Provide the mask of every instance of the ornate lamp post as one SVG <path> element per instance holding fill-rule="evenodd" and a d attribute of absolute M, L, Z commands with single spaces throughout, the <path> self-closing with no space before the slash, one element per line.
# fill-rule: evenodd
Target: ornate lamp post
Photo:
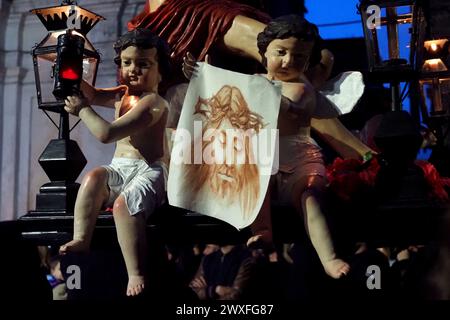
<path fill-rule="evenodd" d="M 367 53 L 369 68 L 369 75 L 372 80 L 384 83 L 390 83 L 392 99 L 392 110 L 401 110 L 401 99 L 399 87 L 400 82 L 410 82 L 417 79 L 417 73 L 420 68 L 417 62 L 417 57 L 421 56 L 422 51 L 425 27 L 425 17 L 419 0 L 401 0 L 397 1 L 387 0 L 360 0 L 359 12 L 360 11 L 366 44 Z M 404 55 L 402 47 L 409 47 L 409 53 Z M 387 48 L 384 48 L 381 41 L 383 38 L 387 40 Z M 408 33 L 409 37 L 403 37 L 401 36 Z M 399 32 L 404 28 L 408 32 Z"/>
<path fill-rule="evenodd" d="M 99 54 L 87 38 L 86 35 L 103 17 L 76 5 L 75 1 L 63 1 L 60 6 L 34 9 L 30 11 L 37 15 L 48 31 L 46 37 L 32 49 L 38 102 L 39 107 L 48 115 L 46 111 L 59 113 L 60 117 L 59 126 L 49 117 L 58 129 L 58 139 L 51 140 L 39 158 L 40 164 L 51 181 L 41 186 L 40 191 L 36 198 L 36 210 L 30 213 L 56 214 L 72 212 L 79 185 L 75 181 L 86 164 L 86 160 L 76 142 L 70 139 L 69 119 L 67 113 L 64 109 L 64 99 L 69 95 L 79 93 L 82 80 L 94 86 L 100 58 Z"/>

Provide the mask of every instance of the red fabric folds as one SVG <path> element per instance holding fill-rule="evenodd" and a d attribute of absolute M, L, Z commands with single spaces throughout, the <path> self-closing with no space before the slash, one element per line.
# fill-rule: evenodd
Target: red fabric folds
<path fill-rule="evenodd" d="M 425 178 L 431 189 L 429 196 L 435 199 L 445 202 L 449 200 L 447 192 L 444 188 L 446 179 L 442 179 L 439 174 L 435 167 L 431 163 L 421 160 L 416 160 L 416 164 L 423 170 Z"/>
<path fill-rule="evenodd" d="M 330 189 L 343 201 L 350 201 L 359 195 L 362 191 L 374 186 L 377 174 L 380 168 L 380 165 L 375 157 L 368 164 L 363 164 L 361 160 L 336 158 L 332 164 L 327 167 L 327 175 Z M 449 202 L 449 197 L 444 187 L 450 187 L 450 178 L 441 178 L 435 167 L 431 163 L 417 159 L 414 163 L 423 170 L 424 176 L 430 189 L 429 197 L 440 202 Z"/>
<path fill-rule="evenodd" d="M 155 11 L 150 13 L 149 3 L 147 0 L 144 10 L 128 23 L 128 29 L 131 30 L 138 27 L 150 29 L 168 42 L 172 52 L 173 63 L 181 65 L 183 56 L 189 51 L 199 60 L 203 60 L 208 51 L 216 42 L 219 38 L 223 37 L 232 24 L 233 20 L 237 15 L 241 15 L 255 19 L 262 22 L 268 22 L 270 17 L 252 7 L 228 0 L 185 0 L 181 1 L 177 0 L 167 0 Z"/>
<path fill-rule="evenodd" d="M 361 160 L 336 158 L 332 164 L 327 167 L 327 176 L 330 189 L 341 199 L 347 202 L 364 190 L 375 185 L 375 179 L 379 169 L 378 161 L 374 158 L 365 165 Z"/>

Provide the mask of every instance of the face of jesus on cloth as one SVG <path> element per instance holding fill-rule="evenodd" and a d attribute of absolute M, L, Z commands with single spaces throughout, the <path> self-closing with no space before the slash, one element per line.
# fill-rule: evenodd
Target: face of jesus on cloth
<path fill-rule="evenodd" d="M 260 193 L 259 171 L 252 148 L 252 138 L 263 126 L 261 118 L 258 114 L 251 112 L 242 94 L 238 88 L 229 86 L 224 86 L 213 96 L 209 99 L 198 98 L 194 114 L 202 116 L 204 125 L 200 139 L 207 142 L 202 144 L 202 151 L 203 161 L 199 164 L 186 165 L 185 180 L 187 190 L 192 190 L 195 197 L 213 197 L 225 205 L 238 202 L 244 214 L 249 214 L 255 206 Z M 198 140 L 194 139 L 191 149 L 195 149 L 195 145 Z"/>

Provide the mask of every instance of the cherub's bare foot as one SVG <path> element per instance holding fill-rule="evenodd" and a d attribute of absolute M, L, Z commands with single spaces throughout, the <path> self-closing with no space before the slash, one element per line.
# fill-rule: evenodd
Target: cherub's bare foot
<path fill-rule="evenodd" d="M 340 279 L 343 275 L 347 275 L 350 270 L 350 266 L 344 261 L 340 259 L 334 259 L 323 263 L 323 266 L 327 274 L 331 277 L 335 279 Z"/>
<path fill-rule="evenodd" d="M 75 239 L 61 246 L 59 250 L 59 254 L 64 255 L 69 252 L 77 252 L 81 253 L 86 252 L 89 250 L 89 245 L 84 241 Z"/>
<path fill-rule="evenodd" d="M 144 276 L 137 276 L 131 275 L 133 276 L 129 276 L 129 279 L 127 289 L 127 293 L 126 291 L 127 296 L 136 296 L 143 292 L 145 284 L 145 280 Z"/>

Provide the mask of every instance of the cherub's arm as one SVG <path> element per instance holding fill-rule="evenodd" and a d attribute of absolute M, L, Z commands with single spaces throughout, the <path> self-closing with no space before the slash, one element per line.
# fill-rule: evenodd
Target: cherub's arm
<path fill-rule="evenodd" d="M 364 159 L 364 156 L 369 152 L 375 154 L 376 152 L 364 144 L 347 129 L 337 118 L 321 119 L 311 118 L 311 127 L 337 152 L 344 158 Z M 289 98 L 288 103 L 281 103 L 281 111 L 289 113 L 294 117 L 302 112 L 302 110 L 308 110 L 311 106 L 316 104 L 316 97 L 314 89 L 310 85 L 299 83 L 282 83 L 282 92 L 283 96 Z"/>
<path fill-rule="evenodd" d="M 376 153 L 376 152 L 364 144 L 347 129 L 345 127 L 337 118 L 323 119 L 318 119 L 312 118 L 311 123 L 311 127 L 336 151 L 343 157 L 346 158 L 362 159 L 368 152 Z"/>
<path fill-rule="evenodd" d="M 337 152 L 344 158 L 348 158 L 363 159 L 368 152 L 375 154 L 376 152 L 364 144 L 347 129 L 345 127 L 337 118 L 321 119 L 311 118 L 311 127 Z M 287 112 L 294 116 L 301 113 L 305 109 L 307 110 L 312 107 L 311 104 L 316 105 L 317 102 L 315 90 L 311 85 L 299 83 L 282 83 L 282 92 L 283 96 L 289 98 L 288 103 L 281 103 L 281 111 Z"/>
<path fill-rule="evenodd" d="M 76 96 L 67 97 L 65 110 L 71 114 L 78 115 L 88 128 L 91 133 L 102 143 L 109 143 L 114 142 L 136 133 L 156 123 L 164 113 L 166 106 L 166 102 L 155 94 L 150 94 L 140 99 L 138 103 L 128 112 L 111 123 L 105 120 L 101 117 L 88 105 L 86 100 Z"/>
<path fill-rule="evenodd" d="M 257 46 L 257 37 L 259 33 L 263 31 L 266 26 L 267 25 L 254 19 L 239 15 L 233 19 L 233 23 L 224 36 L 223 41 L 226 47 L 229 51 L 244 57 L 252 58 L 261 63 L 262 59 Z"/>
<path fill-rule="evenodd" d="M 117 93 L 123 92 L 127 90 L 127 85 L 121 85 L 116 87 L 108 88 L 102 88 L 102 89 L 94 87 L 85 81 L 83 80 L 81 83 L 81 90 L 88 101 L 88 104 L 93 105 L 101 106 L 110 108 L 114 108 L 114 104 L 116 100 Z"/>
<path fill-rule="evenodd" d="M 334 63 L 334 56 L 332 52 L 327 49 L 321 49 L 321 62 L 307 70 L 305 74 L 313 86 L 314 88 L 318 88 L 322 86 L 329 77 L 331 73 Z"/>

